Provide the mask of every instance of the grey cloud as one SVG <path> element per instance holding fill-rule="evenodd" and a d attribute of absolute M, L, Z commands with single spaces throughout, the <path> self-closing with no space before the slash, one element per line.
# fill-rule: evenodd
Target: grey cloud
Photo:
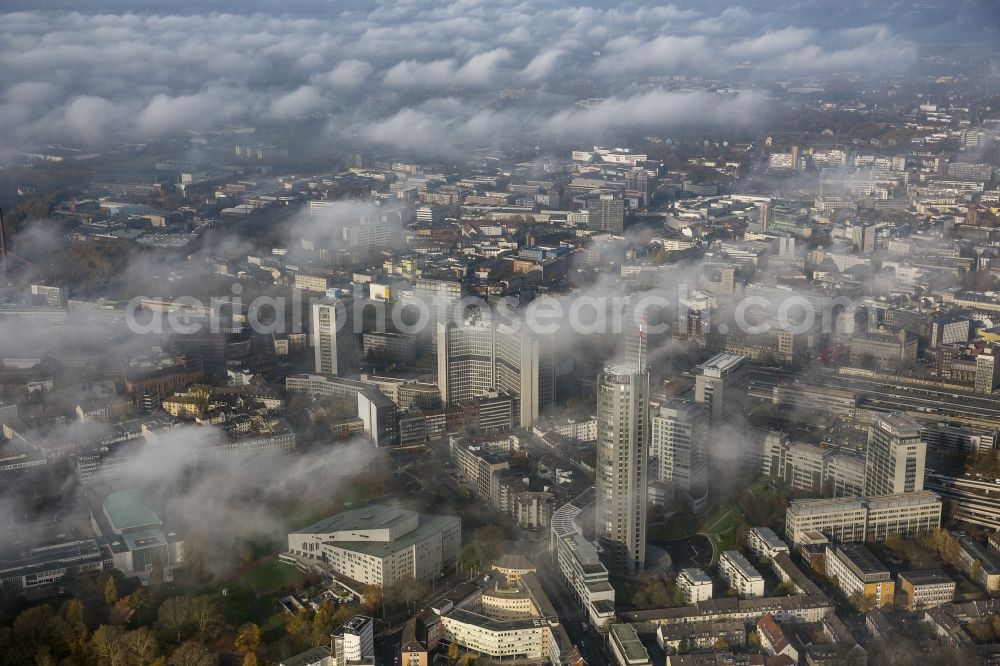
<path fill-rule="evenodd" d="M 778 4 L 754 0 L 735 8 L 723 0 L 657 5 L 631 1 L 614 6 L 568 6 L 555 0 L 478 2 L 347 2 L 330 4 L 305 0 L 254 3 L 256 14 L 229 0 L 176 4 L 168 15 L 159 3 L 117 0 L 75 3 L 73 12 L 44 0 L 33 10 L 0 14 L 0 147 L 8 149 L 51 140 L 92 144 L 114 139 L 145 139 L 227 123 L 282 120 L 356 107 L 364 94 L 370 122 L 389 124 L 406 115 L 424 117 L 426 97 L 522 86 L 544 89 L 563 83 L 567 72 L 603 80 L 611 95 L 623 96 L 646 75 L 704 73 L 727 75 L 737 63 L 758 71 L 804 74 L 849 70 L 882 71 L 905 68 L 916 61 L 915 41 L 896 28 L 901 25 L 929 34 L 938 16 L 948 16 L 943 2 L 902 12 L 903 5 L 856 4 L 834 11 L 814 0 Z M 981 1 L 962 4 L 963 21 L 990 11 Z M 557 110 L 548 105 L 536 117 L 572 111 L 567 98 Z M 447 122 L 461 126 L 471 116 L 468 112 Z"/>

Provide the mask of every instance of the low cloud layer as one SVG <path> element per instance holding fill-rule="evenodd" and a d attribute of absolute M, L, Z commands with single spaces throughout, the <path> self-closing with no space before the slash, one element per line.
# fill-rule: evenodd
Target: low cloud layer
<path fill-rule="evenodd" d="M 303 0 L 291 3 L 254 3 L 255 14 L 230 1 L 173 5 L 169 15 L 157 4 L 138 2 L 75 3 L 70 13 L 59 3 L 32 3 L 36 9 L 0 14 L 0 146 L 10 149 L 51 141 L 90 145 L 110 140 L 143 140 L 234 123 L 281 121 L 325 115 L 347 124 L 408 119 L 407 113 L 426 114 L 425 105 L 453 98 L 478 100 L 474 113 L 447 118 L 470 132 L 491 120 L 482 101 L 502 88 L 526 87 L 569 114 L 575 99 L 563 90 L 568 80 L 584 78 L 624 100 L 631 96 L 627 88 L 645 79 L 702 73 L 726 80 L 738 64 L 744 82 L 773 74 L 792 76 L 851 71 L 900 72 L 916 63 L 918 45 L 910 35 L 956 28 L 959 21 L 992 11 L 980 2 L 968 2 L 947 21 L 939 21 L 930 5 L 921 12 L 855 1 L 856 11 L 809 11 L 810 2 L 775 7 L 772 3 L 740 8 L 714 2 L 659 6 L 630 3 L 612 8 L 565 5 L 556 1 L 534 3 L 488 2 L 325 3 Z M 649 119 L 643 110 L 624 105 L 614 111 L 620 122 Z"/>

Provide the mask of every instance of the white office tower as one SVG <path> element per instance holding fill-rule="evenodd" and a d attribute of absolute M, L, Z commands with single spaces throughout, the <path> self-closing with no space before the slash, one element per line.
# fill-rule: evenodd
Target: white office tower
<path fill-rule="evenodd" d="M 878 496 L 923 491 L 926 454 L 926 443 L 921 437 L 919 424 L 909 417 L 899 413 L 893 413 L 879 418 L 869 427 L 865 475 L 865 495 Z"/>
<path fill-rule="evenodd" d="M 374 664 L 374 620 L 370 617 L 357 615 L 351 618 L 332 636 L 332 651 L 336 666 L 344 666 L 358 664 Z"/>
<path fill-rule="evenodd" d="M 748 379 L 750 365 L 748 357 L 727 353 L 720 353 L 698 366 L 699 373 L 696 377 L 696 401 L 705 404 L 709 411 L 709 417 L 711 425 L 717 425 L 723 422 L 735 422 L 742 414 L 747 401 Z"/>
<path fill-rule="evenodd" d="M 314 349 L 315 371 L 321 373 L 349 376 L 357 373 L 360 369 L 361 353 L 357 334 L 354 329 L 353 312 L 353 299 L 347 296 L 325 298 L 313 304 L 311 322 L 311 336 Z"/>
<path fill-rule="evenodd" d="M 646 539 L 647 462 L 649 440 L 649 374 L 631 363 L 606 367 L 598 378 L 597 413 L 598 420 L 596 485 L 597 495 L 595 521 L 597 538 L 603 548 L 608 569 L 623 575 L 634 575 L 644 570 Z"/>
<path fill-rule="evenodd" d="M 707 488 L 708 474 L 708 453 L 706 449 L 709 425 L 705 405 L 687 400 L 668 401 L 651 420 L 651 454 L 654 458 L 659 481 L 671 484 L 675 488 L 689 494 L 692 489 L 701 490 Z"/>
<path fill-rule="evenodd" d="M 369 247 L 381 248 L 395 243 L 402 228 L 402 217 L 400 211 L 392 209 L 379 210 L 373 206 L 369 207 L 359 206 L 343 201 L 309 201 L 309 214 L 325 227 L 320 228 L 318 239 L 321 245 L 346 248 Z"/>
<path fill-rule="evenodd" d="M 432 354 L 437 354 L 437 323 L 462 320 L 461 303 L 464 293 L 462 282 L 452 277 L 433 277 L 423 276 L 416 278 L 411 295 L 428 313 L 427 325 L 416 334 L 422 351 Z"/>
<path fill-rule="evenodd" d="M 487 321 L 470 321 L 459 324 L 442 322 L 437 323 L 438 384 L 444 403 L 454 405 L 461 401 L 485 395 L 492 391 L 503 391 L 515 397 L 518 403 L 516 419 L 519 427 L 530 427 L 538 421 L 540 410 L 554 402 L 555 392 L 553 349 L 551 338 L 540 339 L 527 330 L 521 331 Z"/>

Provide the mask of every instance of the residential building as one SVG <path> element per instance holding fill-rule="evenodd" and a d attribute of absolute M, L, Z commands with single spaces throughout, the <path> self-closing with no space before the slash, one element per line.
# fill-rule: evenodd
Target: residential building
<path fill-rule="evenodd" d="M 715 622 L 700 621 L 675 624 L 661 624 L 656 627 L 657 644 L 667 653 L 669 659 L 677 656 L 678 651 L 685 646 L 696 654 L 702 656 L 716 656 L 718 648 L 725 644 L 727 649 L 738 649 L 746 644 L 746 628 L 742 622 L 734 621 L 721 621 Z"/>
<path fill-rule="evenodd" d="M 758 635 L 762 649 L 765 654 L 772 656 L 784 655 L 791 659 L 793 664 L 799 663 L 799 653 L 786 637 L 782 629 L 770 614 L 766 614 L 757 621 Z"/>
<path fill-rule="evenodd" d="M 693 401 L 673 400 L 666 403 L 651 419 L 651 440 L 650 454 L 655 460 L 657 480 L 670 484 L 676 489 L 693 496 L 702 497 L 707 496 L 708 472 L 708 454 L 706 449 L 708 437 L 708 411 L 705 405 Z"/>
<path fill-rule="evenodd" d="M 894 599 L 895 586 L 890 573 L 865 546 L 857 544 L 827 546 L 825 558 L 825 573 L 827 577 L 835 580 L 838 587 L 850 599 L 854 599 L 859 608 L 871 604 L 875 607 L 891 606 Z"/>
<path fill-rule="evenodd" d="M 646 650 L 631 624 L 611 624 L 609 632 L 609 645 L 611 653 L 617 666 L 651 666 L 652 662 Z"/>
<path fill-rule="evenodd" d="M 740 552 L 728 549 L 721 554 L 718 565 L 720 575 L 741 597 L 752 599 L 764 597 L 764 579 L 760 574 Z"/>
<path fill-rule="evenodd" d="M 959 546 L 958 559 L 958 566 L 966 575 L 978 584 L 988 593 L 992 594 L 1000 591 L 1000 556 L 969 536 L 965 535 L 958 535 Z"/>
<path fill-rule="evenodd" d="M 747 548 L 753 555 L 759 559 L 772 560 L 779 552 L 789 553 L 789 547 L 770 528 L 764 527 L 753 527 L 747 533 L 745 539 Z"/>
<path fill-rule="evenodd" d="M 954 600 L 956 588 L 956 582 L 943 571 L 938 569 L 920 571 L 900 572 L 897 577 L 899 585 L 907 598 L 907 608 L 912 611 L 922 610 L 950 603 Z"/>
<path fill-rule="evenodd" d="M 611 194 L 603 194 L 598 197 L 589 200 L 587 205 L 589 227 L 596 231 L 606 231 L 616 235 L 622 235 L 624 227 L 624 200 Z"/>
<path fill-rule="evenodd" d="M 713 584 L 711 579 L 701 568 L 686 568 L 681 570 L 676 579 L 676 584 L 683 594 L 687 604 L 692 604 L 711 599 L 713 594 Z"/>
<path fill-rule="evenodd" d="M 554 552 L 558 563 L 560 576 L 587 619 L 588 624 L 603 630 L 615 617 L 615 591 L 609 581 L 609 573 L 599 556 L 600 546 L 585 538 L 583 534 L 583 521 L 591 515 L 595 505 L 596 491 L 591 488 L 558 509 L 553 514 L 550 526 L 550 551 Z"/>
<path fill-rule="evenodd" d="M 597 413 L 598 417 L 597 466 L 596 474 L 597 504 L 595 515 L 597 539 L 604 549 L 604 555 L 611 570 L 627 575 L 634 575 L 642 571 L 645 565 L 648 450 L 649 446 L 649 373 L 633 365 L 622 364 L 604 368 L 598 379 Z"/>

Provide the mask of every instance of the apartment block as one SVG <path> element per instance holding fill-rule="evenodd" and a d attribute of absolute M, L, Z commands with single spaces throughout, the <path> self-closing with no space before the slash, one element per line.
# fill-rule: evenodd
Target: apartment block
<path fill-rule="evenodd" d="M 849 599 L 854 598 L 860 601 L 859 605 L 872 603 L 876 608 L 893 604 L 895 586 L 890 573 L 867 548 L 859 544 L 827 546 L 825 560 L 825 572 L 828 577 L 835 580 L 839 588 Z"/>
<path fill-rule="evenodd" d="M 731 550 L 723 552 L 719 559 L 718 570 L 721 577 L 743 598 L 756 599 L 764 596 L 764 579 L 760 574 L 740 552 Z"/>
<path fill-rule="evenodd" d="M 676 579 L 676 584 L 683 594 L 685 599 L 686 603 L 691 604 L 711 599 L 713 592 L 713 586 L 711 578 L 700 568 L 686 568 L 681 570 Z"/>

